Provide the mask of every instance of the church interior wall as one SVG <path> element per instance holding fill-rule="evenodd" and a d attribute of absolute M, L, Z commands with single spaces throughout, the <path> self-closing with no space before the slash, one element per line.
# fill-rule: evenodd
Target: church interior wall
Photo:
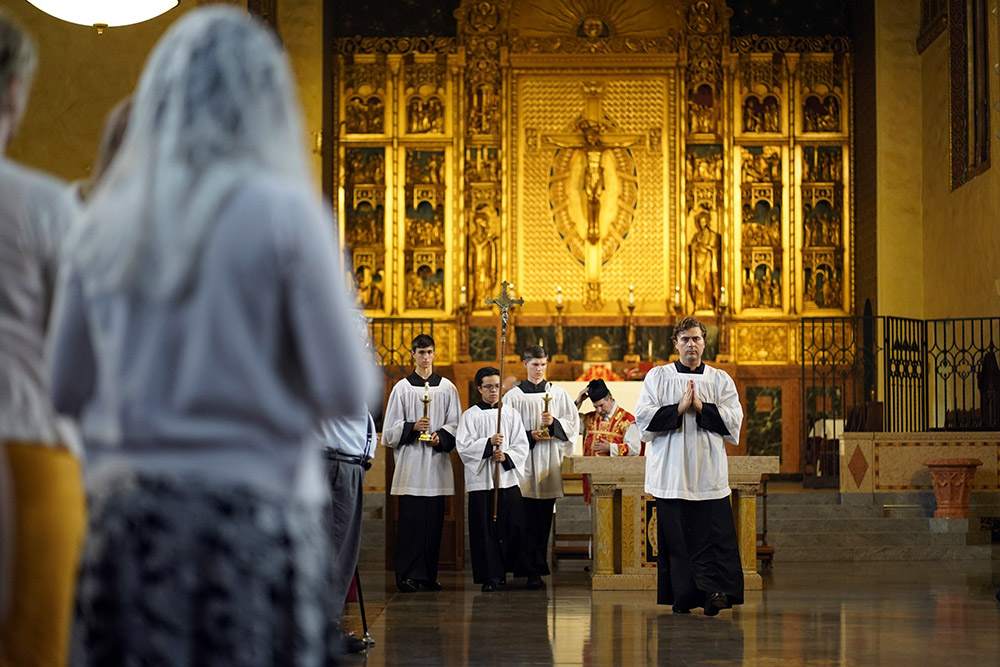
<path fill-rule="evenodd" d="M 8 152 L 10 158 L 70 181 L 88 178 L 105 118 L 114 105 L 134 90 L 148 55 L 163 33 L 186 12 L 205 2 L 182 2 L 174 9 L 152 20 L 134 25 L 111 28 L 99 35 L 95 29 L 62 21 L 42 12 L 27 2 L 3 0 L 2 7 L 32 34 L 37 43 L 39 60 L 26 117 Z M 322 26 L 323 0 L 281 0 L 277 4 L 277 20 L 282 41 L 287 49 L 299 90 L 308 136 L 302 139 L 314 146 L 322 124 Z M 320 160 L 318 150 L 313 153 L 315 173 L 319 184 Z M 246 7 L 246 2 L 231 3 Z"/>
<path fill-rule="evenodd" d="M 932 318 L 999 316 L 1000 299 L 995 282 L 1000 276 L 1000 140 L 997 136 L 1000 120 L 995 106 L 1000 100 L 1000 80 L 993 65 L 998 62 L 997 43 L 997 20 L 991 15 L 989 20 L 990 74 L 989 80 L 990 104 L 991 167 L 953 191 L 950 184 L 949 71 L 947 33 L 942 34 L 921 56 L 922 88 L 922 172 L 923 245 L 926 250 L 922 262 L 924 289 L 924 317 Z M 898 277 L 897 281 L 906 282 L 918 271 L 910 270 Z M 990 9 L 996 8 L 996 2 L 990 2 Z M 922 266 L 914 261 L 914 269 Z"/>
<path fill-rule="evenodd" d="M 915 39 L 920 27 L 920 2 L 902 3 L 895 0 L 879 0 L 875 3 L 876 39 L 876 95 L 878 114 L 876 143 L 877 225 L 878 314 L 917 318 L 923 317 L 925 281 L 921 275 L 924 255 L 922 200 L 920 194 L 923 174 L 921 158 L 922 143 L 921 61 L 916 49 Z M 933 48 L 948 40 L 940 38 Z M 947 182 L 947 173 L 941 176 Z"/>
<path fill-rule="evenodd" d="M 98 141 L 108 111 L 134 89 L 147 56 L 156 42 L 169 26 L 192 7 L 195 3 L 182 3 L 172 11 L 144 23 L 107 29 L 100 36 L 94 28 L 65 22 L 42 12 L 27 2 L 5 2 L 2 8 L 29 31 L 37 42 L 38 62 L 26 116 L 19 132 L 11 144 L 8 153 L 12 159 L 72 181 L 88 178 L 96 153 Z"/>

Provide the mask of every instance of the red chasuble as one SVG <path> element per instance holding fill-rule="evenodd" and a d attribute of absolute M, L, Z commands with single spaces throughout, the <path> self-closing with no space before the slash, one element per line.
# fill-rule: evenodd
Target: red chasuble
<path fill-rule="evenodd" d="M 623 442 L 626 431 L 631 424 L 635 423 L 635 417 L 617 405 L 615 411 L 608 420 L 601 419 L 596 410 L 583 415 L 582 422 L 584 430 L 583 452 L 585 456 L 597 456 L 592 445 L 602 437 L 612 444 L 612 447 L 618 446 L 617 454 L 624 457 L 629 455 L 628 446 Z M 591 495 L 589 475 L 583 475 L 583 490 L 585 501 L 589 505 Z"/>

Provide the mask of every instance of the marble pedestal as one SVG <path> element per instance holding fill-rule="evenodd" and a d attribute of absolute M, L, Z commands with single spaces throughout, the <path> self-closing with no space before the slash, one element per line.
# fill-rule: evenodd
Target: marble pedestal
<path fill-rule="evenodd" d="M 652 499 L 644 494 L 645 457 L 587 457 L 575 456 L 567 460 L 566 471 L 591 475 L 592 503 L 592 530 L 594 538 L 594 561 L 592 571 L 592 590 L 623 590 L 656 589 L 655 561 L 649 563 L 646 536 L 647 501 Z M 780 460 L 776 456 L 764 457 L 735 456 L 728 459 L 730 485 L 734 492 L 733 508 L 746 590 L 761 590 L 762 580 L 756 569 L 756 497 L 762 473 L 778 473 Z M 655 545 L 655 523 L 649 527 Z"/>

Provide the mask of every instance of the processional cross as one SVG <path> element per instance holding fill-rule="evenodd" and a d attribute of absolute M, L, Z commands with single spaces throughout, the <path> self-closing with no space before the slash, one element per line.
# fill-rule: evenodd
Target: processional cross
<path fill-rule="evenodd" d="M 500 362 L 500 381 L 503 382 L 504 374 L 504 362 L 506 351 L 506 341 L 509 312 L 513 307 L 523 305 L 523 298 L 514 299 L 508 292 L 509 281 L 503 280 L 501 294 L 496 298 L 485 298 L 486 305 L 495 305 L 499 307 L 501 312 L 501 339 Z M 498 461 L 494 461 L 493 516 L 493 522 L 497 521 L 499 478 L 499 471 L 500 465 Z M 502 394 L 498 399 L 497 431 L 499 435 L 501 428 Z"/>

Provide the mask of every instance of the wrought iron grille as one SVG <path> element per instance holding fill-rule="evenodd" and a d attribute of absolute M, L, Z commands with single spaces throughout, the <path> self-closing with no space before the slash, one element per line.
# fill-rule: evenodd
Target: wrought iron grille
<path fill-rule="evenodd" d="M 432 319 L 404 318 L 381 318 L 369 320 L 369 328 L 373 352 L 377 363 L 384 368 L 388 366 L 410 364 L 412 360 L 410 346 L 413 338 L 420 334 L 425 333 L 433 337 L 434 323 Z"/>
<path fill-rule="evenodd" d="M 881 430 L 897 432 L 933 430 L 980 430 L 1000 427 L 990 415 L 984 416 L 982 397 L 984 392 L 997 392 L 997 387 L 980 385 L 985 359 L 993 354 L 990 367 L 995 368 L 1000 342 L 1000 318 L 978 318 L 925 320 L 878 316 L 858 317 L 802 318 L 803 423 L 807 440 L 814 437 L 839 438 L 840 430 L 852 430 L 852 411 L 881 403 L 879 424 L 874 427 L 871 419 L 855 416 L 853 426 L 858 430 Z"/>

